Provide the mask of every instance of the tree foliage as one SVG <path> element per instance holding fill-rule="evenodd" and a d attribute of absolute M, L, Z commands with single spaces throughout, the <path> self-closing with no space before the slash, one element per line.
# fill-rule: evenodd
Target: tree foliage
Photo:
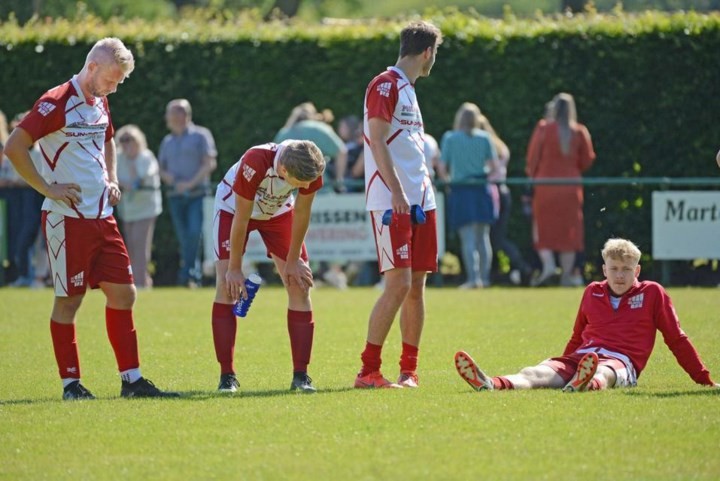
<path fill-rule="evenodd" d="M 580 119 L 590 130 L 599 157 L 587 176 L 621 178 L 648 177 L 716 177 L 717 119 L 720 103 L 717 80 L 720 74 L 720 15 L 646 13 L 641 15 L 599 14 L 540 16 L 531 20 L 507 16 L 503 22 L 449 10 L 426 17 L 441 28 L 445 38 L 431 76 L 417 83 L 427 131 L 438 138 L 451 127 L 455 110 L 464 101 L 478 103 L 513 152 L 508 175 L 522 178 L 526 144 L 546 101 L 561 90 L 574 94 Z M 136 70 L 110 99 L 115 126 L 135 122 L 146 132 L 151 148 L 156 149 L 166 131 L 162 116 L 168 99 L 186 97 L 193 103 L 194 119 L 214 132 L 220 157 L 216 180 L 248 147 L 271 140 L 294 105 L 311 99 L 318 107 L 332 109 L 338 118 L 351 113 L 361 116 L 363 93 L 370 78 L 396 60 L 398 33 L 407 20 L 381 20 L 343 24 L 309 24 L 298 22 L 262 22 L 258 17 L 209 17 L 197 12 L 176 22 L 102 21 L 88 14 L 76 23 L 65 21 L 0 24 L 3 82 L 14 94 L 3 97 L 1 107 L 9 116 L 28 109 L 41 93 L 78 72 L 90 45 L 101 36 L 119 35 L 136 54 Z M 592 262 L 604 239 L 612 235 L 629 237 L 651 253 L 650 196 L 659 186 L 635 185 L 586 187 L 587 251 Z M 156 236 L 158 272 L 172 272 L 175 240 L 167 217 L 161 217 Z M 515 208 L 509 229 L 528 253 L 532 249 L 528 222 Z M 644 260 L 644 272 L 652 276 L 653 263 Z"/>

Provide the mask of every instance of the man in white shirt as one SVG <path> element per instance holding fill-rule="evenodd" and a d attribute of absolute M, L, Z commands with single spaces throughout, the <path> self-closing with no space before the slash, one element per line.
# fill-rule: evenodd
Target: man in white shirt
<path fill-rule="evenodd" d="M 385 277 L 385 290 L 375 305 L 370 316 L 365 349 L 361 355 L 363 365 L 355 381 L 355 388 L 393 388 L 418 386 L 417 368 L 418 350 L 424 319 L 424 291 L 427 273 L 437 271 L 437 241 L 434 192 L 425 159 L 423 121 L 413 86 L 417 78 L 429 76 L 442 36 L 438 28 L 426 22 L 413 22 L 402 30 L 399 59 L 396 64 L 374 78 L 367 87 L 364 109 L 366 209 L 371 212 L 380 271 Z M 382 346 L 399 309 L 402 337 L 402 350 L 398 383 L 393 383 L 384 378 L 380 370 Z M 411 218 L 411 206 L 425 211 L 426 222 L 416 224 Z M 383 214 L 392 209 L 392 218 L 388 226 L 383 224 Z"/>
<path fill-rule="evenodd" d="M 114 93 L 135 67 L 133 55 L 118 38 L 105 38 L 98 41 L 88 54 L 83 69 L 69 81 L 46 92 L 13 132 L 8 140 L 5 151 L 19 173 L 30 185 L 44 196 L 42 220 L 55 290 L 55 298 L 50 325 L 55 355 L 63 385 L 63 400 L 95 399 L 92 393 L 82 385 L 75 326 L 76 315 L 88 286 L 101 289 L 106 297 L 106 324 L 109 340 L 114 350 L 122 382 L 121 397 L 161 397 L 178 395 L 161 391 L 140 374 L 138 346 L 132 311 L 136 296 L 129 256 L 112 213 L 121 196 L 117 178 L 114 133 L 107 96 Z M 40 173 L 33 164 L 29 149 L 37 140 L 45 160 Z"/>

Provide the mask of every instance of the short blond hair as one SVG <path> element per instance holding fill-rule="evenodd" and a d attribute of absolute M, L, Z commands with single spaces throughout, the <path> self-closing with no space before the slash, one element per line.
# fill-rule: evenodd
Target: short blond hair
<path fill-rule="evenodd" d="M 325 166 L 325 160 L 322 153 L 315 143 L 311 141 L 304 141 L 296 140 L 284 145 L 284 149 L 281 155 L 280 162 L 285 168 L 289 175 L 302 182 L 313 181 L 324 174 Z"/>
<path fill-rule="evenodd" d="M 113 37 L 106 37 L 96 42 L 86 57 L 86 65 L 93 61 L 99 64 L 104 65 L 109 63 L 113 63 L 119 66 L 127 78 L 134 69 L 134 58 L 132 53 L 123 43 L 119 38 Z"/>
<path fill-rule="evenodd" d="M 641 251 L 634 243 L 629 240 L 620 238 L 612 238 L 605 243 L 601 252 L 604 262 L 609 259 L 622 260 L 629 260 L 638 263 L 641 256 Z"/>

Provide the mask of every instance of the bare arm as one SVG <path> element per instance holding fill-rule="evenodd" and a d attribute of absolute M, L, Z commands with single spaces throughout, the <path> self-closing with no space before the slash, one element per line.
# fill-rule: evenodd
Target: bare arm
<path fill-rule="evenodd" d="M 226 275 L 226 281 L 227 293 L 233 301 L 237 301 L 241 297 L 247 297 L 244 284 L 245 278 L 242 271 L 243 257 L 243 251 L 247 234 L 247 227 L 252 214 L 253 206 L 254 202 L 245 198 L 235 194 L 236 199 L 235 204 L 235 212 L 232 223 L 230 237 L 230 251 L 228 269 Z"/>
<path fill-rule="evenodd" d="M 113 138 L 110 138 L 105 144 L 105 159 L 108 176 L 108 197 L 110 205 L 113 206 L 117 205 L 121 199 L 121 192 L 118 181 L 117 174 L 117 160 L 115 142 Z"/>
<path fill-rule="evenodd" d="M 284 275 L 288 284 L 292 283 L 296 284 L 305 290 L 313 286 L 313 279 L 312 272 L 309 266 L 300 258 L 302 246 L 309 227 L 311 214 L 311 207 L 315 196 L 315 192 L 305 195 L 299 193 L 295 202 L 290 243 L 285 269 Z"/>
<path fill-rule="evenodd" d="M 397 213 L 410 213 L 410 207 L 408 199 L 402 187 L 389 150 L 386 142 L 390 132 L 391 124 L 379 118 L 373 118 L 368 121 L 369 127 L 369 134 L 371 150 L 381 176 L 383 180 L 390 190 L 392 195 L 392 204 L 393 210 Z"/>
<path fill-rule="evenodd" d="M 29 133 L 19 127 L 14 129 L 5 146 L 4 153 L 9 158 L 19 175 L 33 188 L 44 196 L 53 200 L 62 201 L 68 204 L 81 202 L 81 189 L 79 185 L 75 183 L 55 184 L 48 184 L 35 167 L 29 154 L 29 150 L 33 143 L 33 140 Z"/>
<path fill-rule="evenodd" d="M 364 174 L 364 154 L 362 150 L 357 159 L 353 165 L 351 171 L 351 178 L 356 179 L 362 177 Z"/>

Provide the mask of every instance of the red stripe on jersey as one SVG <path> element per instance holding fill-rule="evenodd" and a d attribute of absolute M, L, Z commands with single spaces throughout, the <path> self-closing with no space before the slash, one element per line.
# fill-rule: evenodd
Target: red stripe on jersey
<path fill-rule="evenodd" d="M 386 144 L 389 145 L 399 134 L 403 132 L 403 129 L 399 129 L 394 133 L 387 139 Z"/>
<path fill-rule="evenodd" d="M 74 203 L 71 203 L 70 206 L 78 215 L 79 218 L 83 219 L 85 218 L 83 214 L 79 211 Z"/>
<path fill-rule="evenodd" d="M 98 219 L 101 217 L 104 206 L 105 193 L 107 192 L 107 185 L 103 190 L 103 192 L 100 198 L 99 204 L 99 208 L 97 217 Z"/>
<path fill-rule="evenodd" d="M 231 188 L 230 189 L 229 192 L 224 196 L 222 198 L 223 201 L 225 201 L 232 196 L 234 192 L 232 190 L 232 185 L 228 183 L 225 179 L 224 179 L 220 182 Z"/>
<path fill-rule="evenodd" d="M 96 155 L 90 152 L 85 146 L 78 142 L 77 141 L 78 146 L 83 150 L 89 154 L 93 159 L 101 168 L 101 169 L 105 170 L 105 166 L 103 164 Z M 97 146 L 97 145 L 93 140 L 93 145 L 98 149 L 98 153 L 102 153 L 101 148 L 100 150 Z"/>
<path fill-rule="evenodd" d="M 387 185 L 381 175 L 379 171 L 376 171 L 371 177 L 369 181 L 368 182 L 368 186 L 366 190 L 366 202 L 367 200 L 367 196 L 370 190 L 370 188 L 377 178 L 378 179 L 387 187 Z"/>
<path fill-rule="evenodd" d="M 70 108 L 65 111 L 66 114 L 76 109 L 81 105 L 82 105 L 82 102 L 78 102 Z"/>
<path fill-rule="evenodd" d="M 66 142 L 59 148 L 54 157 L 51 161 L 41 145 L 40 150 L 46 162 L 52 171 L 54 171 L 56 167 L 59 160 L 60 155 L 69 144 L 70 143 Z"/>
<path fill-rule="evenodd" d="M 363 133 L 364 142 L 369 146 L 371 145 L 370 139 L 364 134 L 366 133 Z"/>

